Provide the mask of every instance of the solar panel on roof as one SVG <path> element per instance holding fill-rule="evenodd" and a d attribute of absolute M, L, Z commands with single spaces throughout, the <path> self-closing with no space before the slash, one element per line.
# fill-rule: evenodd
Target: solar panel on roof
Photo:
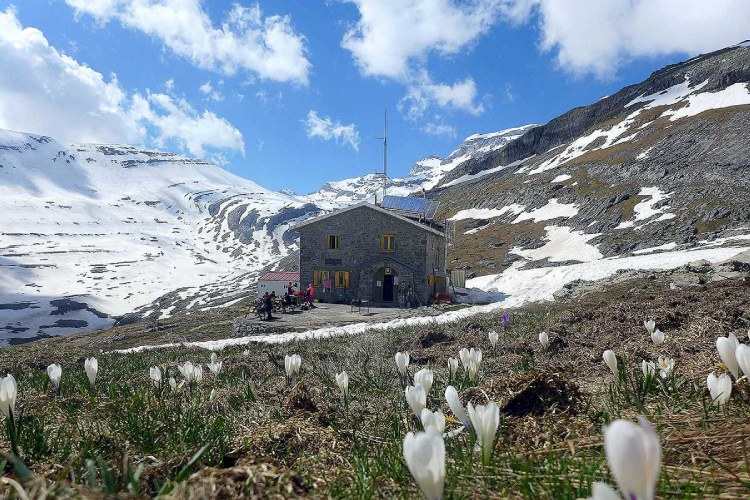
<path fill-rule="evenodd" d="M 418 214 L 419 214 L 428 219 L 432 219 L 437 211 L 438 203 L 424 198 L 410 197 L 388 196 L 388 195 L 383 198 L 382 206 L 383 208 Z"/>

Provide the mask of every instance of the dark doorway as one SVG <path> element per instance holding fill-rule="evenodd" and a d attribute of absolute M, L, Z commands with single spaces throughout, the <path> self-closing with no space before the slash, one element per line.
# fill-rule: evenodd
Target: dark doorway
<path fill-rule="evenodd" d="M 383 284 L 383 302 L 392 302 L 394 297 L 394 277 L 392 274 L 384 275 Z"/>

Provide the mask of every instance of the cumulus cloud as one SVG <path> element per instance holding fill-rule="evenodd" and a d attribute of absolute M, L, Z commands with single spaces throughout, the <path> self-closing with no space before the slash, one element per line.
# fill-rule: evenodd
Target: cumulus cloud
<path fill-rule="evenodd" d="M 264 16 L 258 3 L 248 8 L 234 3 L 221 26 L 215 26 L 199 0 L 65 0 L 79 14 L 88 14 L 101 24 L 114 20 L 129 28 L 140 31 L 159 40 L 174 53 L 189 60 L 199 67 L 232 75 L 242 69 L 262 79 L 307 84 L 311 64 L 308 60 L 304 36 L 294 30 L 289 16 Z"/>
<path fill-rule="evenodd" d="M 464 111 L 476 116 L 484 111 L 483 105 L 477 101 L 477 89 L 475 81 L 470 77 L 453 84 L 434 82 L 426 69 L 428 56 L 435 54 L 442 57 L 455 55 L 475 43 L 493 24 L 504 11 L 503 0 L 476 0 L 460 2 L 452 0 L 347 0 L 358 8 L 360 20 L 343 35 L 342 46 L 351 53 L 363 75 L 392 79 L 406 85 L 406 94 L 398 107 L 412 120 L 418 119 L 433 106 Z"/>
<path fill-rule="evenodd" d="M 152 139 L 159 147 L 167 147 L 171 142 L 175 142 L 180 147 L 199 157 L 205 157 L 207 147 L 214 149 L 234 150 L 244 153 L 244 141 L 241 132 L 225 119 L 209 111 L 197 112 L 185 99 L 177 99 L 165 94 L 148 92 L 146 96 L 134 95 L 133 100 L 132 114 L 138 121 L 144 121 L 156 130 Z"/>
<path fill-rule="evenodd" d="M 97 71 L 60 52 L 48 42 L 43 33 L 35 28 L 23 27 L 12 9 L 0 10 L 0 128 L 46 134 L 64 142 L 109 142 L 165 144 L 172 140 L 191 153 L 201 156 L 209 149 L 244 151 L 243 135 L 227 121 L 208 111 L 199 113 L 184 101 L 177 101 L 165 94 L 129 94 L 121 87 L 115 75 L 107 79 Z"/>
<path fill-rule="evenodd" d="M 367 75 L 401 79 L 407 77 L 414 62 L 421 63 L 429 53 L 434 52 L 443 55 L 455 54 L 473 42 L 490 28 L 500 12 L 501 0 L 475 0 L 468 2 L 455 2 L 451 0 L 347 0 L 358 8 L 361 20 L 344 35 L 342 46 L 351 52 L 363 73 Z"/>
<path fill-rule="evenodd" d="M 348 145 L 357 151 L 360 143 L 360 138 L 358 130 L 354 124 L 344 125 L 337 121 L 332 120 L 330 117 L 321 117 L 315 110 L 310 110 L 304 122 L 308 138 L 319 138 L 327 141 L 334 140 L 337 142 Z"/>
<path fill-rule="evenodd" d="M 211 81 L 207 81 L 199 87 L 200 92 L 204 94 L 208 99 L 215 101 L 222 101 L 224 98 L 223 94 L 217 89 L 213 85 Z"/>
<path fill-rule="evenodd" d="M 431 80 L 425 71 L 420 76 L 409 83 L 407 93 L 399 102 L 399 110 L 411 120 L 419 120 L 433 103 L 444 108 L 450 108 L 464 111 L 476 116 L 484 111 L 483 105 L 477 102 L 477 88 L 473 79 L 469 78 L 452 84 L 436 83 Z"/>
<path fill-rule="evenodd" d="M 635 58 L 681 53 L 691 55 L 707 52 L 735 44 L 747 38 L 750 24 L 750 3 L 745 0 L 717 0 L 710 2 L 702 0 L 570 0 L 563 2 L 555 0 L 507 0 L 502 11 L 507 18 L 516 23 L 537 22 L 541 33 L 541 49 L 556 53 L 557 62 L 561 68 L 575 74 L 593 74 L 601 78 L 611 77 L 622 63 Z"/>

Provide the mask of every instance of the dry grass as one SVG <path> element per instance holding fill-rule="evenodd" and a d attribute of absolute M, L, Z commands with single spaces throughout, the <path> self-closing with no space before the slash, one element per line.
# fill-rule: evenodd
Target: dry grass
<path fill-rule="evenodd" d="M 161 495 L 167 498 L 273 498 L 306 497 L 363 498 L 419 497 L 400 454 L 403 435 L 419 427 L 407 409 L 392 357 L 397 350 L 411 351 L 412 372 L 426 365 L 435 370 L 435 382 L 427 406 L 451 414 L 441 395 L 447 382 L 446 360 L 462 347 L 481 347 L 485 355 L 478 385 L 455 381 L 465 402 L 497 401 L 504 415 L 493 461 L 489 466 L 479 466 L 467 432 L 446 441 L 449 459 L 446 492 L 450 498 L 575 498 L 588 495 L 592 480 L 609 480 L 601 445 L 601 426 L 612 420 L 646 414 L 657 426 L 665 453 L 659 496 L 745 498 L 749 492 L 747 447 L 750 430 L 750 388 L 743 382 L 725 409 L 710 408 L 704 388 L 705 374 L 719 368 L 713 344 L 717 335 L 732 332 L 745 339 L 750 320 L 750 286 L 737 280 L 673 291 L 660 279 L 622 282 L 572 303 L 536 306 L 513 312 L 511 327 L 502 332 L 498 346 L 490 349 L 486 331 L 500 328 L 497 314 L 481 315 L 455 324 L 393 330 L 351 337 L 277 346 L 252 346 L 247 356 L 239 348 L 219 353 L 226 367 L 218 378 L 207 374 L 201 386 L 175 394 L 155 391 L 147 378 L 148 366 L 159 365 L 173 376 L 180 361 L 207 362 L 206 351 L 168 350 L 126 356 L 99 354 L 101 371 L 96 393 L 88 392 L 82 366 L 82 346 L 49 353 L 43 363 L 35 357 L 42 345 L 3 352 L 3 363 L 19 378 L 19 408 L 23 419 L 35 419 L 40 439 L 25 438 L 21 447 L 28 476 L 6 462 L 4 471 L 37 496 L 45 490 L 53 497 L 137 498 Z M 612 385 L 613 377 L 600 360 L 603 349 L 612 348 L 633 369 L 642 360 L 668 354 L 676 359 L 676 378 L 643 394 L 642 400 Z M 48 358 L 63 362 L 62 394 L 52 395 L 42 370 Z M 283 373 L 283 355 L 295 351 L 303 356 L 303 374 L 290 386 Z M 662 349 L 652 345 L 641 323 L 645 317 L 654 317 L 669 339 Z M 350 374 L 352 399 L 345 408 L 332 379 L 343 368 Z M 536 339 L 541 329 L 553 333 L 550 350 L 542 350 Z M 190 465 L 191 458 L 206 443 L 208 448 Z M 0 486 L 0 493 L 13 498 L 10 486 Z M 3 437 L 0 447 L 6 454 L 10 446 Z"/>

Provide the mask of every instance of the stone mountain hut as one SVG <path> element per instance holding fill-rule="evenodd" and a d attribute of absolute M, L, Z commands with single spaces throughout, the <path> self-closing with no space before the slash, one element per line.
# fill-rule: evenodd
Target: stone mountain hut
<path fill-rule="evenodd" d="M 309 283 L 315 284 L 317 298 L 326 302 L 349 303 L 364 300 L 377 305 L 414 306 L 427 304 L 437 295 L 444 294 L 446 290 L 446 225 L 434 219 L 438 204 L 425 198 L 385 196 L 381 204 L 364 202 L 300 223 L 295 227 L 300 233 L 300 278 L 303 288 Z"/>

